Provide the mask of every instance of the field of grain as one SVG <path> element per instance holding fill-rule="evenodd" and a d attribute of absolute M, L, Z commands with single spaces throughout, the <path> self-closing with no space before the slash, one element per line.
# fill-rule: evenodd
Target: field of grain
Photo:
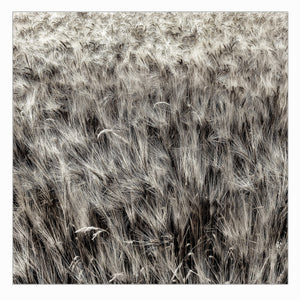
<path fill-rule="evenodd" d="M 122 284 L 226 284 L 288 283 L 287 239 L 288 181 L 288 14 L 276 12 L 254 13 L 236 12 L 200 13 L 166 12 L 136 13 L 76 13 L 19 12 L 13 14 L 13 282 L 17 284 L 27 283 L 46 284 Z"/>

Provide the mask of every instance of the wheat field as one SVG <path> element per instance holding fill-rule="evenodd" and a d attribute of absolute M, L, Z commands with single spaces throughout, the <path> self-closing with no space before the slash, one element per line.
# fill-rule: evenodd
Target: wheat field
<path fill-rule="evenodd" d="M 13 17 L 13 284 L 282 284 L 288 282 L 288 75 L 288 14 L 283 12 L 189 12 L 105 12 L 14 12 Z"/>

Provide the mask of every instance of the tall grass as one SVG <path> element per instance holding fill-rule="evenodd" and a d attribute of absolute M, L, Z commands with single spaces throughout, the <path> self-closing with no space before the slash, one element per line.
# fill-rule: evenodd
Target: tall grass
<path fill-rule="evenodd" d="M 157 283 L 161 284 L 226 283 L 287 283 L 287 211 L 288 191 L 287 168 L 287 123 L 287 58 L 287 13 L 32 13 L 14 13 L 13 20 L 13 111 L 14 158 L 13 211 L 13 283 Z"/>

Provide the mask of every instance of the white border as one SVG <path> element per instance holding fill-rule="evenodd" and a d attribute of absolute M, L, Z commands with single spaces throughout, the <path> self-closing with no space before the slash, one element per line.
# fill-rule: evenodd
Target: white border
<path fill-rule="evenodd" d="M 2 34 L 1 77 L 1 99 L 3 107 L 0 111 L 1 129 L 1 189 L 2 193 L 1 218 L 1 276 L 0 280 L 3 298 L 16 299 L 82 299 L 90 297 L 100 297 L 106 299 L 117 298 L 154 299 L 152 298 L 182 299 L 191 297 L 209 299 L 264 299 L 296 299 L 296 295 L 300 293 L 298 285 L 300 252 L 299 245 L 300 228 L 299 223 L 299 205 L 300 201 L 298 184 L 300 186 L 299 167 L 299 144 L 300 138 L 299 109 L 300 101 L 297 88 L 300 84 L 299 80 L 299 23 L 300 17 L 298 8 L 295 1 L 235 1 L 171 1 L 153 0 L 144 2 L 130 1 L 73 1 L 68 3 L 56 0 L 48 1 L 13 1 L 1 6 L 1 27 Z M 12 88 L 12 32 L 11 28 L 12 20 L 12 11 L 92 11 L 90 10 L 101 11 L 222 11 L 289 11 L 289 285 L 250 285 L 240 286 L 206 285 L 186 286 L 170 285 L 152 286 L 148 285 L 138 286 L 110 286 L 106 285 L 82 286 L 74 285 L 64 286 L 60 285 L 42 286 L 23 286 L 12 285 L 12 191 Z"/>
<path fill-rule="evenodd" d="M 200 1 L 189 0 L 179 1 L 165 0 L 167 1 L 157 0 L 146 1 L 128 0 L 124 1 L 120 0 L 100 1 L 93 0 L 77 1 L 61 1 L 57 0 L 49 1 L 43 1 L 31 0 L 21 1 L 10 1 L 8 9 L 20 11 L 92 11 L 90 10 L 99 11 L 241 11 L 239 10 L 248 11 L 286 11 L 290 8 L 289 1 L 266 1 L 256 0 L 248 1 L 230 0 L 224 1 L 220 0 Z"/>

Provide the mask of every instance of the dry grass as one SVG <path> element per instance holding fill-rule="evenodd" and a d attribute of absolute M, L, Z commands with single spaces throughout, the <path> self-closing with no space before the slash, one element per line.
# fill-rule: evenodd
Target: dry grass
<path fill-rule="evenodd" d="M 287 283 L 287 208 L 288 194 L 287 161 L 287 58 L 287 13 L 15 13 L 13 19 L 14 127 L 14 164 L 13 207 L 14 283 L 283 283 Z"/>

